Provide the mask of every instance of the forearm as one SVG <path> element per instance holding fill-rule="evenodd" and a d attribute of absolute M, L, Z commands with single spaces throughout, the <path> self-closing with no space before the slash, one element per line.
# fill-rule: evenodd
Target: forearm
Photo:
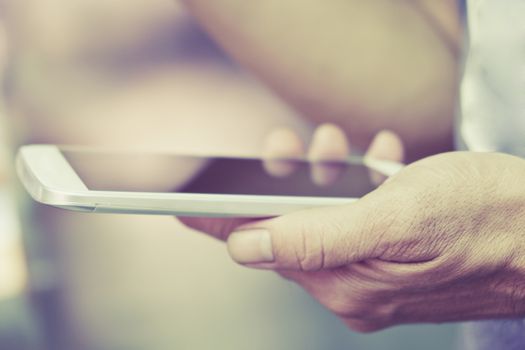
<path fill-rule="evenodd" d="M 289 102 L 306 116 L 316 120 L 329 118 L 346 128 L 354 142 L 363 146 L 375 132 L 382 128 L 392 129 L 400 133 L 410 147 L 429 141 L 438 147 L 448 140 L 456 93 L 456 62 L 457 50 L 442 50 L 444 45 L 457 48 L 457 42 L 443 42 L 444 38 L 458 38 L 457 14 L 450 14 L 453 8 L 451 0 L 437 3 L 421 0 L 417 9 L 409 2 L 394 2 L 385 0 L 363 1 L 354 0 L 348 1 L 303 0 L 252 2 L 237 0 L 206 1 L 202 0 L 184 0 L 203 25 L 231 55 L 253 71 Z M 427 22 L 428 18 L 421 14 L 421 8 L 434 19 L 443 30 L 438 34 Z"/>

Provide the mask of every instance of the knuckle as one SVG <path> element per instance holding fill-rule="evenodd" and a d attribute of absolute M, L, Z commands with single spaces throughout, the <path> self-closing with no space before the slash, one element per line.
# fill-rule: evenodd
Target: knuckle
<path fill-rule="evenodd" d="M 346 320 L 345 323 L 347 327 L 356 332 L 363 333 L 370 333 L 375 332 L 384 328 L 385 328 L 383 325 L 373 322 L 357 320 Z"/>
<path fill-rule="evenodd" d="M 372 309 L 369 304 L 363 301 L 356 298 L 343 295 L 336 295 L 326 299 L 322 302 L 330 311 L 340 317 L 346 318 L 361 319 L 369 319 L 372 312 Z"/>
<path fill-rule="evenodd" d="M 391 323 L 394 318 L 396 313 L 397 313 L 397 307 L 395 304 L 391 303 L 383 303 L 385 304 L 378 305 L 375 310 L 375 319 L 381 323 L 385 324 L 390 323 Z"/>
<path fill-rule="evenodd" d="M 396 312 L 396 307 L 392 300 L 382 295 L 374 293 L 372 290 L 363 290 L 346 293 L 333 294 L 329 296 L 325 296 L 321 301 L 329 311 L 342 318 L 373 322 L 382 324 L 390 322 L 393 319 Z"/>
<path fill-rule="evenodd" d="M 328 310 L 336 315 L 340 317 L 353 317 L 360 318 L 356 317 L 355 306 L 353 305 L 344 298 L 338 297 L 331 297 L 324 300 L 323 303 Z"/>
<path fill-rule="evenodd" d="M 295 248 L 294 255 L 295 259 L 295 263 L 298 269 L 305 272 L 315 272 L 323 269 L 325 265 L 326 255 L 324 238 L 325 236 L 325 231 L 320 228 L 315 228 L 303 226 L 299 229 L 297 240 L 293 245 Z"/>

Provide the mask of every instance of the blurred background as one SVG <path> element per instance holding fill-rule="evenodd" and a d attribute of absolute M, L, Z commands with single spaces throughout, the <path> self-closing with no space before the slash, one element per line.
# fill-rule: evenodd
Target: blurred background
<path fill-rule="evenodd" d="M 76 144 L 165 151 L 258 152 L 263 137 L 275 127 L 290 126 L 308 137 L 313 127 L 252 77 L 228 59 L 175 0 L 0 0 L 0 74 L 3 92 L 0 101 L 0 349 L 21 350 L 142 349 L 440 349 L 452 347 L 456 334 L 455 326 L 405 326 L 370 335 L 359 335 L 348 330 L 300 289 L 270 273 L 243 269 L 230 261 L 221 243 L 183 227 L 172 218 L 116 215 L 92 215 L 62 211 L 37 205 L 26 197 L 13 174 L 12 155 L 17 146 L 28 143 Z"/>

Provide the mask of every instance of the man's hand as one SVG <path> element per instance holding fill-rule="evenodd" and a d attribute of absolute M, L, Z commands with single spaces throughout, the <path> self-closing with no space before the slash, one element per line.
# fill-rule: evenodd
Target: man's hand
<path fill-rule="evenodd" d="M 340 316 L 349 327 L 361 331 L 372 331 L 399 324 L 421 322 L 440 322 L 492 318 L 508 318 L 525 315 L 525 242 L 523 230 L 525 226 L 525 189 L 520 178 L 525 172 L 525 160 L 501 154 L 458 152 L 434 156 L 409 165 L 373 192 L 354 203 L 348 205 L 307 210 L 264 221 L 204 219 L 189 219 L 188 224 L 228 241 L 228 249 L 233 259 L 248 267 L 274 270 L 301 285 L 330 310 Z M 332 144 L 346 145 L 333 126 L 325 126 L 317 132 L 313 145 L 326 155 L 327 149 L 322 140 L 332 139 Z M 394 134 L 384 133 L 373 148 L 390 157 L 403 151 Z M 281 132 L 281 142 L 286 133 Z M 342 151 L 340 147 L 331 153 Z"/>
<path fill-rule="evenodd" d="M 524 262 L 525 190 L 520 177 L 525 173 L 525 160 L 500 154 L 451 153 L 432 157 L 410 165 L 379 188 L 355 203 L 345 206 L 308 210 L 270 220 L 247 224 L 228 237 L 228 248 L 233 259 L 246 266 L 276 270 L 300 284 L 322 303 L 339 316 L 352 328 L 363 331 L 371 331 L 398 324 L 417 322 L 438 322 L 521 316 L 525 314 L 525 271 Z"/>
<path fill-rule="evenodd" d="M 275 91 L 304 115 L 318 122 L 333 122 L 342 126 L 356 145 L 364 149 L 376 133 L 383 129 L 393 130 L 402 137 L 407 146 L 410 159 L 433 152 L 450 149 L 452 120 L 456 104 L 458 73 L 457 64 L 460 58 L 462 33 L 456 0 L 418 0 L 402 1 L 380 0 L 275 0 L 257 1 L 235 0 L 182 0 L 210 34 L 214 36 L 226 51 L 263 80 Z"/>

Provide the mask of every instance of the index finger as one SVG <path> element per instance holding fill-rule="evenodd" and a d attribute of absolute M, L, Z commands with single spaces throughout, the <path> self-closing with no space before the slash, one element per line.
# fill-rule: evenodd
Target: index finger
<path fill-rule="evenodd" d="M 343 130 L 339 127 L 333 124 L 323 124 L 315 131 L 308 155 L 309 160 L 312 162 L 311 171 L 312 181 L 317 185 L 322 186 L 326 186 L 335 182 L 346 168 L 343 162 L 349 156 L 351 149 L 347 138 Z"/>
<path fill-rule="evenodd" d="M 286 160 L 288 159 L 301 158 L 304 154 L 304 144 L 296 132 L 287 128 L 281 128 L 273 131 L 267 138 L 263 147 L 263 165 L 266 171 L 271 175 L 277 177 L 285 177 L 290 175 L 296 170 L 296 162 Z"/>

